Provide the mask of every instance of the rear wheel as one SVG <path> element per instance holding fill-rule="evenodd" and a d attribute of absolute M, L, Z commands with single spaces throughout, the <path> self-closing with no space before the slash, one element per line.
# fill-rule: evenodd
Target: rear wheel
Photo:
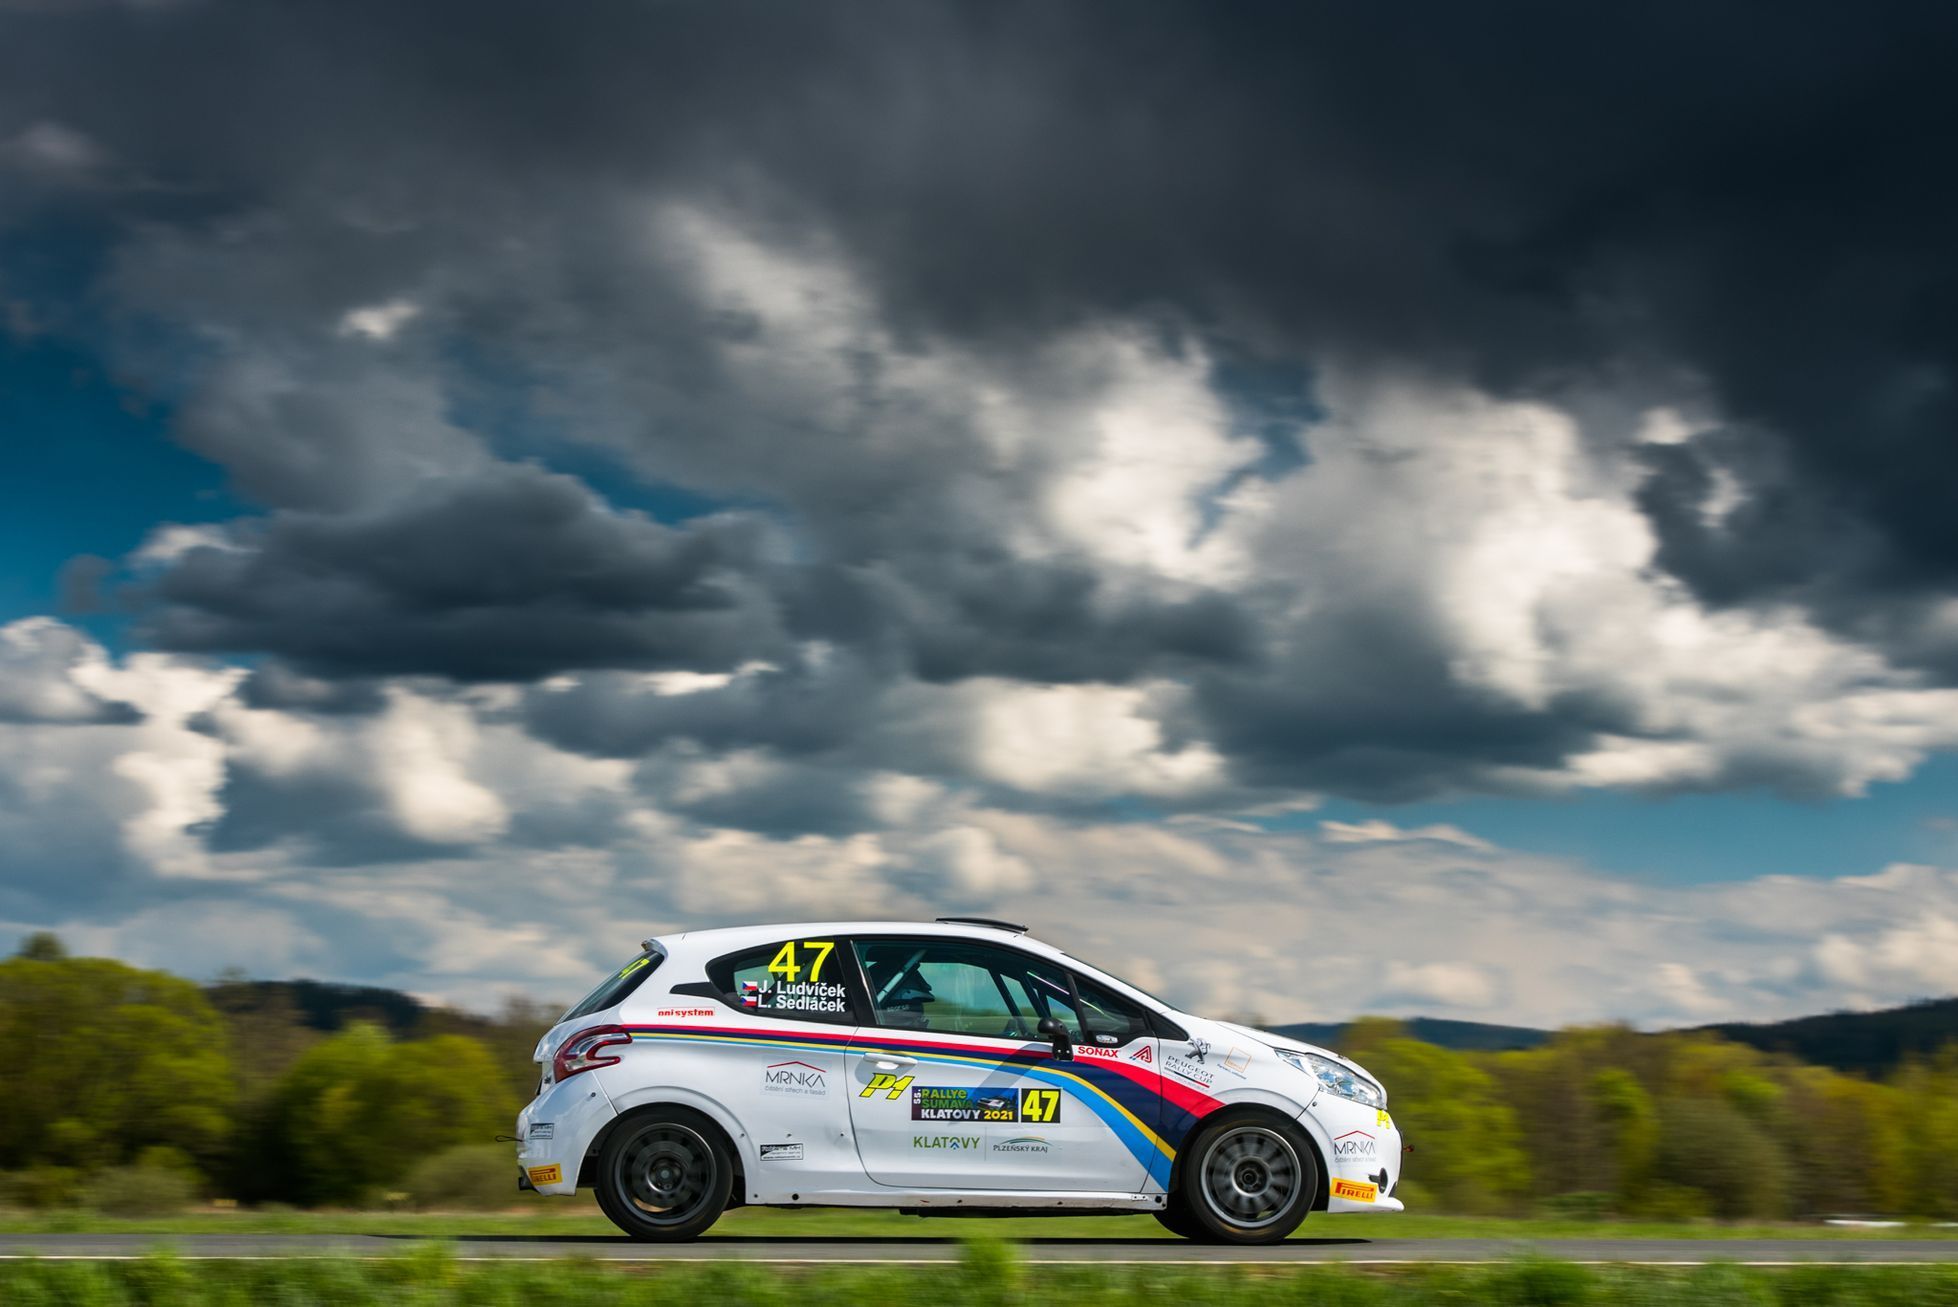
<path fill-rule="evenodd" d="M 1302 1131 L 1276 1116 L 1246 1115 L 1216 1123 L 1199 1137 L 1183 1168 L 1180 1187 L 1184 1211 L 1197 1230 L 1191 1237 L 1233 1244 L 1264 1244 L 1284 1239 L 1304 1220 L 1315 1197 L 1319 1178 L 1316 1155 Z"/>
<path fill-rule="evenodd" d="M 595 1191 L 601 1209 L 624 1232 L 638 1241 L 691 1241 L 713 1224 L 725 1208 L 731 1193 L 733 1167 L 717 1128 L 697 1113 L 678 1108 L 655 1110 L 634 1117 L 615 1128 L 600 1152 Z"/>

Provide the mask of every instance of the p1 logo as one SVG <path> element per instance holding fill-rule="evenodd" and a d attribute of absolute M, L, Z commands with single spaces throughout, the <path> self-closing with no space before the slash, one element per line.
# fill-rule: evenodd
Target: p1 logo
<path fill-rule="evenodd" d="M 885 1073 L 875 1073 L 860 1093 L 859 1097 L 867 1098 L 872 1097 L 879 1091 L 886 1091 L 887 1099 L 897 1100 L 912 1083 L 915 1077 L 910 1074 L 900 1077 Z"/>

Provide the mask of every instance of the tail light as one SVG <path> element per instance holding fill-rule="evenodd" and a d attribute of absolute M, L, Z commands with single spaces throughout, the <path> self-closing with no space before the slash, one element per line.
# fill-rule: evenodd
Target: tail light
<path fill-rule="evenodd" d="M 603 1025 L 583 1029 L 571 1035 L 558 1050 L 553 1059 L 553 1079 L 560 1083 L 574 1075 L 599 1067 L 617 1064 L 621 1060 L 617 1055 L 605 1055 L 602 1050 L 611 1047 L 629 1045 L 632 1041 L 632 1034 L 622 1026 Z"/>

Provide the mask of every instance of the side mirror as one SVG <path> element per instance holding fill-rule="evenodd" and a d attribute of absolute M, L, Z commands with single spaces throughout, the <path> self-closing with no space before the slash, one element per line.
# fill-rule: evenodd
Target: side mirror
<path fill-rule="evenodd" d="M 1056 1060 L 1073 1060 L 1071 1033 L 1061 1021 L 1053 1017 L 1041 1018 L 1036 1027 L 1036 1033 L 1048 1037 L 1052 1045 L 1053 1055 Z"/>

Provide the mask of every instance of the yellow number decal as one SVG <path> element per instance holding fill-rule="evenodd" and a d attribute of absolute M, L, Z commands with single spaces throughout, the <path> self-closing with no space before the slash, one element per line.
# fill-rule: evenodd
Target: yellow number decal
<path fill-rule="evenodd" d="M 885 1073 L 875 1073 L 858 1096 L 868 1098 L 880 1091 L 887 1091 L 887 1099 L 896 1100 L 912 1082 L 915 1077 L 910 1075 L 898 1077 Z"/>
<path fill-rule="evenodd" d="M 1022 1119 L 1026 1121 L 1052 1123 L 1056 1121 L 1060 1099 L 1060 1091 L 1049 1089 L 1027 1089 L 1023 1091 Z"/>
<path fill-rule="evenodd" d="M 623 979 L 649 964 L 651 959 L 644 957 L 640 957 L 627 964 L 618 975 L 618 979 Z"/>
<path fill-rule="evenodd" d="M 786 983 L 794 983 L 799 979 L 800 969 L 796 960 L 796 947 L 794 942 L 788 942 L 783 944 L 767 968 L 768 973 L 781 975 Z"/>
<path fill-rule="evenodd" d="M 834 948 L 833 941 L 806 940 L 802 944 L 803 948 L 817 950 L 816 956 L 809 969 L 809 978 L 812 983 L 819 981 L 822 965 Z"/>

